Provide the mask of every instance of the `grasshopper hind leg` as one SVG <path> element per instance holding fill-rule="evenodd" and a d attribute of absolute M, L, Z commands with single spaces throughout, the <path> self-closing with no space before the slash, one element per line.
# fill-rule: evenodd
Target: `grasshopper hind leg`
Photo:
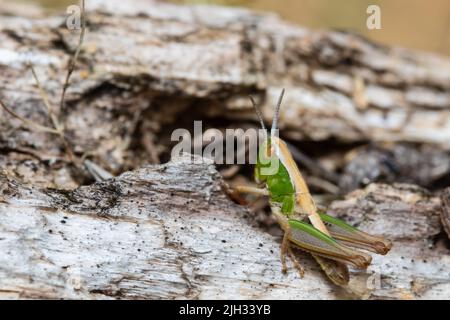
<path fill-rule="evenodd" d="M 297 270 L 301 278 L 303 277 L 305 272 L 304 269 L 299 262 L 296 257 L 294 252 L 293 251 L 292 246 L 290 240 L 290 236 L 291 230 L 289 225 L 286 225 L 284 229 L 283 227 L 284 232 L 280 253 L 281 257 L 280 255 L 282 266 L 282 273 L 287 273 L 286 255 L 287 256 L 289 256 L 294 266 Z"/>
<path fill-rule="evenodd" d="M 286 257 L 288 249 L 290 246 L 289 237 L 286 231 L 283 236 L 283 238 L 280 253 L 280 257 L 282 265 L 282 273 L 287 273 L 287 270 Z"/>
<path fill-rule="evenodd" d="M 290 239 L 291 229 L 290 225 L 283 219 L 276 215 L 277 219 L 282 227 L 284 233 L 281 248 L 281 254 L 282 272 L 287 274 L 286 256 L 289 256 L 294 266 L 299 273 L 300 277 L 304 277 L 304 269 L 299 262 L 296 257 L 293 251 L 292 246 Z M 239 185 L 234 187 L 231 191 L 233 195 L 242 194 L 250 194 L 254 195 L 258 197 L 263 196 L 268 196 L 269 192 L 265 188 L 261 188 L 250 186 Z"/>
<path fill-rule="evenodd" d="M 289 243 L 288 250 L 287 248 L 289 257 L 290 256 L 292 263 L 293 261 L 294 266 L 297 270 L 298 271 L 301 278 L 303 278 L 305 272 L 304 269 L 300 263 L 297 259 L 294 252 L 293 251 L 292 247 Z"/>

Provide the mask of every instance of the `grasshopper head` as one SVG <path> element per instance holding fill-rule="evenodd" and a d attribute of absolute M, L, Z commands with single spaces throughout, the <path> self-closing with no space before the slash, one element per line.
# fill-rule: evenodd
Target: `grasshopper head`
<path fill-rule="evenodd" d="M 271 141 L 278 141 L 278 124 L 279 112 L 281 105 L 282 100 L 284 95 L 285 89 L 283 88 L 279 97 L 274 113 L 270 136 L 268 136 L 268 133 L 265 127 L 261 111 L 260 110 L 251 95 L 250 98 L 254 107 L 265 135 L 264 140 L 259 146 L 259 149 L 257 161 L 255 168 L 255 177 L 258 182 L 265 181 L 267 178 L 267 176 L 261 173 L 261 169 L 266 168 L 273 165 L 273 161 L 278 161 L 277 155 L 275 154 L 273 145 Z"/>

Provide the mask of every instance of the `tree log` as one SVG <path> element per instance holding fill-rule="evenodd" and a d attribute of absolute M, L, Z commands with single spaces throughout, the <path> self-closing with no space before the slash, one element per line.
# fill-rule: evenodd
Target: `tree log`
<path fill-rule="evenodd" d="M 89 0 L 87 4 L 89 30 L 83 52 L 81 68 L 74 75 L 69 96 L 71 103 L 66 125 L 73 133 L 74 143 L 81 149 L 96 146 L 103 151 L 105 136 L 121 138 L 118 133 L 123 127 L 127 112 L 140 105 L 150 105 L 153 110 L 160 104 L 168 108 L 174 101 L 179 107 L 171 110 L 180 114 L 184 109 L 180 106 L 193 103 L 202 105 L 205 113 L 226 113 L 230 117 L 255 117 L 247 96 L 251 93 L 261 102 L 265 118 L 270 122 L 272 109 L 281 87 L 287 87 L 285 105 L 281 113 L 280 127 L 286 135 L 294 139 L 322 140 L 332 138 L 347 142 L 374 141 L 393 141 L 426 142 L 449 149 L 450 136 L 450 60 L 445 57 L 371 43 L 358 35 L 334 31 L 313 31 L 287 23 L 270 14 L 261 14 L 242 9 L 211 6 L 182 6 L 145 0 L 107 1 Z M 28 19 L 11 16 L 1 16 L 0 89 L 4 99 L 21 114 L 39 119 L 39 114 L 29 114 L 39 109 L 39 99 L 30 72 L 25 71 L 27 61 L 34 64 L 53 103 L 57 106 L 67 62 L 77 43 L 77 35 L 67 29 L 64 17 L 57 16 Z M 2 137 L 23 145 L 27 136 L 6 131 Z M 96 128 L 88 138 L 79 133 Z"/>
<path fill-rule="evenodd" d="M 162 148 L 168 150 L 171 128 L 185 125 L 182 120 L 208 119 L 214 117 L 255 120 L 247 95 L 252 94 L 260 102 L 266 121 L 272 118 L 272 108 L 281 88 L 286 87 L 287 93 L 280 121 L 281 132 L 293 141 L 300 140 L 351 142 L 413 142 L 441 150 L 433 159 L 448 159 L 450 135 L 450 62 L 448 58 L 374 44 L 357 35 L 334 31 L 312 31 L 283 22 L 275 16 L 242 9 L 207 6 L 182 6 L 143 0 L 121 1 L 88 0 L 88 34 L 68 92 L 67 111 L 63 116 L 67 139 L 78 157 L 85 156 L 115 174 L 142 167 L 101 183 L 84 186 L 63 153 L 61 143 L 51 134 L 33 131 L 21 121 L 0 111 L 0 296 L 10 298 L 91 298 L 96 299 L 189 298 L 302 299 L 373 298 L 411 299 L 446 298 L 450 297 L 449 244 L 444 241 L 441 222 L 448 223 L 447 199 L 412 185 L 400 184 L 389 185 L 373 184 L 331 204 L 330 211 L 367 231 L 385 236 L 394 241 L 394 248 L 386 257 L 376 257 L 367 272 L 352 270 L 350 286 L 344 290 L 331 284 L 308 254 L 297 252 L 307 272 L 302 280 L 292 268 L 287 275 L 282 275 L 279 254 L 280 240 L 253 226 L 251 213 L 229 200 L 221 189 L 222 181 L 211 163 L 192 163 L 190 158 L 175 159 L 164 165 L 144 166 L 150 162 L 158 163 Z M 19 16 L 14 12 L 19 9 L 0 7 L 0 98 L 22 117 L 43 125 L 50 124 L 28 64 L 33 64 L 52 105 L 58 106 L 67 64 L 77 44 L 77 32 L 67 30 L 64 16 L 50 16 L 38 10 Z M 435 163 L 417 173 L 420 179 L 444 177 L 449 168 Z M 367 177 L 364 173 L 360 179 L 349 178 L 346 188 L 351 189 Z M 357 157 L 353 166 L 361 167 Z"/>
<path fill-rule="evenodd" d="M 287 275 L 281 274 L 280 241 L 259 229 L 251 226 L 246 209 L 231 202 L 221 190 L 221 179 L 211 162 L 193 163 L 190 155 L 162 165 L 146 167 L 103 182 L 69 191 L 37 188 L 12 179 L 3 173 L 0 177 L 0 292 L 3 298 L 175 299 L 180 298 L 218 299 L 327 299 L 361 297 L 405 299 L 420 298 L 448 298 L 450 293 L 450 276 L 448 268 L 449 249 L 432 241 L 442 230 L 439 218 L 440 199 L 410 185 L 371 185 L 367 189 L 354 192 L 345 200 L 332 203 L 330 213 L 344 217 L 364 230 L 384 235 L 394 241 L 394 247 L 386 257 L 376 257 L 367 272 L 353 271 L 348 291 L 331 285 L 308 254 L 297 253 L 307 272 L 302 280 L 291 266 Z"/>

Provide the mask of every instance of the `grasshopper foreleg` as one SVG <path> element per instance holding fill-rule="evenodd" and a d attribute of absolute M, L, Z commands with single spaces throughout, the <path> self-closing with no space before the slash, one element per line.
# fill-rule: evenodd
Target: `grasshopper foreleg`
<path fill-rule="evenodd" d="M 239 185 L 240 186 L 230 187 L 228 184 L 224 183 L 222 185 L 223 190 L 228 194 L 228 196 L 238 203 L 242 205 L 246 205 L 248 203 L 241 196 L 241 194 L 251 194 L 258 197 L 264 196 L 268 196 L 269 194 L 267 190 L 267 189 L 260 188 L 251 186 Z"/>
<path fill-rule="evenodd" d="M 304 268 L 300 264 L 297 259 L 291 247 L 291 244 L 289 239 L 291 234 L 290 229 L 290 225 L 285 221 L 287 221 L 285 217 L 279 217 L 276 215 L 277 219 L 279 222 L 284 232 L 281 248 L 281 254 L 282 272 L 287 273 L 286 256 L 290 256 L 289 257 L 297 270 L 298 270 L 300 277 L 303 277 L 304 273 Z M 240 185 L 233 188 L 233 192 L 239 194 L 245 193 L 246 194 L 251 194 L 259 197 L 262 196 L 269 196 L 269 192 L 268 189 L 249 186 Z"/>
<path fill-rule="evenodd" d="M 239 193 L 244 193 L 251 194 L 257 196 L 268 196 L 269 194 L 268 190 L 264 188 L 261 188 L 249 186 L 239 185 L 241 186 L 235 186 L 233 189 L 234 192 Z"/>

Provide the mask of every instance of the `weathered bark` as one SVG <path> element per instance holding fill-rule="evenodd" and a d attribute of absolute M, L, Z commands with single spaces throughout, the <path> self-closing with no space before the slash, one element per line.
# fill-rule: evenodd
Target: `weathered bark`
<path fill-rule="evenodd" d="M 192 164 L 187 159 L 128 172 L 113 180 L 82 187 L 62 151 L 62 144 L 52 135 L 35 131 L 0 110 L 0 292 L 3 297 L 48 298 L 279 298 L 294 299 L 368 297 L 367 278 L 381 281 L 372 293 L 372 298 L 450 298 L 449 249 L 440 235 L 442 229 L 439 216 L 445 203 L 439 197 L 409 185 L 372 185 L 349 195 L 347 200 L 333 203 L 330 210 L 368 231 L 386 236 L 394 241 L 394 249 L 385 257 L 377 257 L 367 273 L 353 272 L 349 292 L 331 285 L 308 254 L 298 254 L 308 272 L 303 280 L 293 270 L 282 276 L 279 258 L 279 240 L 250 225 L 246 210 L 229 201 L 220 189 L 219 177 L 211 164 Z M 358 36 L 340 32 L 317 32 L 290 25 L 271 15 L 253 13 L 247 10 L 204 6 L 182 6 L 144 1 L 106 1 L 88 0 L 88 35 L 68 95 L 68 111 L 64 116 L 68 139 L 78 157 L 87 154 L 94 162 L 116 174 L 159 160 L 170 144 L 168 136 L 173 126 L 192 125 L 192 120 L 218 116 L 233 119 L 255 119 L 247 95 L 251 93 L 261 102 L 265 117 L 270 120 L 272 107 L 281 87 L 288 88 L 280 123 L 283 134 L 293 141 L 308 139 L 319 141 L 334 138 L 339 142 L 398 141 L 426 144 L 433 152 L 416 152 L 418 160 L 408 167 L 413 181 L 434 181 L 448 174 L 448 153 L 450 137 L 450 61 L 446 58 L 372 44 Z M 45 125 L 49 121 L 27 64 L 33 63 L 53 105 L 58 106 L 67 63 L 76 45 L 77 35 L 67 30 L 63 16 L 46 16 L 36 10 L 25 18 L 12 15 L 0 9 L 0 93 L 2 100 L 23 117 Z M 351 176 L 346 189 L 356 188 L 368 175 Z M 425 167 L 428 153 L 438 162 Z M 392 156 L 396 163 L 412 157 L 397 156 Z M 362 163 L 357 156 L 354 164 L 357 168 Z"/>
<path fill-rule="evenodd" d="M 152 166 L 126 173 L 115 179 L 70 191 L 36 188 L 12 179 L 5 175 L 0 176 L 0 290 L 3 298 L 143 298 L 306 299 L 329 299 L 359 296 L 368 297 L 367 280 L 376 285 L 372 297 L 404 299 L 415 298 L 448 298 L 450 294 L 450 276 L 448 268 L 449 250 L 440 243 L 433 245 L 432 240 L 441 230 L 439 219 L 440 199 L 412 186 L 398 185 L 393 187 L 374 185 L 354 193 L 345 200 L 332 203 L 332 214 L 345 215 L 346 219 L 373 233 L 385 235 L 394 241 L 394 247 L 386 257 L 374 257 L 374 263 L 367 272 L 353 272 L 350 286 L 351 294 L 333 285 L 326 279 L 310 256 L 300 253 L 300 258 L 307 271 L 303 280 L 292 267 L 287 275 L 282 275 L 279 254 L 279 240 L 250 225 L 245 208 L 232 203 L 222 192 L 220 178 L 211 163 L 193 164 L 190 156 L 164 165 Z"/>
<path fill-rule="evenodd" d="M 339 179 L 341 192 L 348 192 L 367 185 L 372 182 L 392 183 L 397 182 L 416 184 L 428 188 L 436 189 L 450 185 L 450 153 L 440 150 L 429 144 L 425 144 L 421 146 L 404 144 L 399 143 L 388 146 L 382 146 L 371 145 L 354 148 L 344 156 L 345 161 L 344 169 Z"/>
<path fill-rule="evenodd" d="M 214 106 L 204 107 L 206 112 L 222 112 L 218 108 L 224 106 L 232 117 L 237 112 L 241 118 L 244 108 L 253 117 L 251 106 L 247 98 L 248 93 L 256 94 L 262 100 L 264 113 L 269 121 L 273 104 L 282 86 L 288 88 L 280 125 L 291 138 L 326 139 L 332 137 L 346 141 L 401 141 L 428 142 L 447 147 L 450 139 L 450 59 L 412 51 L 375 45 L 356 35 L 339 32 L 312 31 L 286 23 L 271 15 L 259 14 L 241 9 L 201 6 L 183 6 L 145 1 L 102 1 L 92 0 L 87 2 L 89 10 L 89 32 L 84 48 L 82 69 L 75 73 L 70 97 L 72 101 L 68 127 L 75 132 L 85 128 L 92 128 L 99 120 L 75 121 L 81 111 L 89 118 L 103 111 L 105 117 L 111 116 L 108 110 L 129 107 L 136 103 L 147 104 L 150 97 L 175 94 L 187 103 L 190 97 Z M 43 84 L 57 104 L 68 56 L 76 44 L 76 37 L 66 29 L 64 17 L 53 17 L 27 20 L 17 17 L 1 16 L 1 91 L 5 99 L 23 115 L 37 109 L 37 93 L 29 72 L 25 72 L 27 60 L 33 62 L 38 70 Z M 96 144 L 106 131 L 116 131 L 102 124 L 95 133 Z M 117 88 L 115 97 L 105 89 Z"/>
<path fill-rule="evenodd" d="M 441 197 L 442 205 L 441 218 L 442 224 L 449 238 L 450 238 L 450 188 L 447 188 L 442 192 Z"/>
<path fill-rule="evenodd" d="M 284 136 L 296 140 L 321 140 L 333 138 L 343 142 L 380 141 L 390 142 L 397 141 L 430 143 L 435 147 L 447 149 L 450 138 L 450 59 L 429 54 L 376 45 L 356 35 L 340 32 L 313 31 L 289 24 L 272 15 L 255 13 L 242 9 L 201 6 L 183 6 L 147 1 L 108 1 L 88 0 L 88 32 L 82 54 L 68 93 L 68 110 L 65 116 L 67 135 L 77 154 L 90 153 L 95 162 L 116 174 L 145 164 L 150 157 L 153 163 L 170 143 L 166 130 L 171 125 L 192 127 L 192 122 L 180 123 L 179 118 L 202 119 L 210 115 L 242 120 L 256 117 L 246 95 L 251 93 L 261 102 L 266 120 L 272 118 L 272 107 L 281 87 L 288 88 L 279 122 Z M 18 113 L 41 124 L 49 122 L 27 63 L 32 61 L 53 105 L 58 106 L 67 63 L 77 43 L 77 32 L 67 30 L 63 16 L 50 16 L 31 9 L 25 17 L 11 15 L 11 9 L 1 7 L 0 18 L 0 93 L 3 100 Z M 0 156 L 0 163 L 23 176 L 22 172 L 37 171 L 32 177 L 41 184 L 61 188 L 72 188 L 80 183 L 67 174 L 67 167 L 59 162 L 61 144 L 47 134 L 33 132 L 0 110 L 0 149 L 10 154 L 6 159 Z"/>

